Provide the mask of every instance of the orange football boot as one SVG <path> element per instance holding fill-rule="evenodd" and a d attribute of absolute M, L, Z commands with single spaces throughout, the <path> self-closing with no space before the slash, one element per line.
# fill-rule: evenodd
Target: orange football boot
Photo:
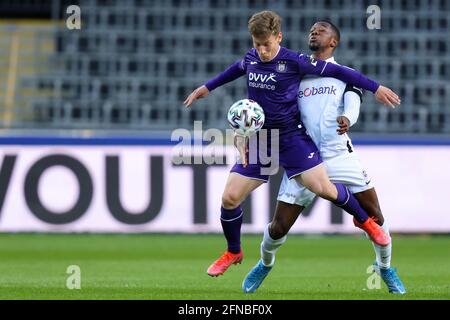
<path fill-rule="evenodd" d="M 389 235 L 385 233 L 383 229 L 370 217 L 363 223 L 359 223 L 355 218 L 353 218 L 353 222 L 355 226 L 365 231 L 371 240 L 376 244 L 382 246 L 387 246 L 391 241 L 391 239 Z"/>
<path fill-rule="evenodd" d="M 209 267 L 207 271 L 208 275 L 213 276 L 217 276 L 221 275 L 233 264 L 237 264 L 242 262 L 243 256 L 242 250 L 237 254 L 227 251 Z"/>

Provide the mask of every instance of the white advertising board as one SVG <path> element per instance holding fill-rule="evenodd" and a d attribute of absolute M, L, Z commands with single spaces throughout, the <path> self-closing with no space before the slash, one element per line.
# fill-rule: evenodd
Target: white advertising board
<path fill-rule="evenodd" d="M 229 164 L 219 165 L 196 164 L 174 165 L 173 160 L 173 146 L 148 145 L 3 145 L 0 154 L 0 232 L 184 232 L 188 233 L 207 232 L 221 232 L 219 217 L 222 192 L 235 155 L 233 148 L 226 149 Z M 393 232 L 429 232 L 450 233 L 450 208 L 446 202 L 450 197 L 450 146 L 357 146 L 359 157 L 375 185 L 383 212 Z M 358 232 L 351 223 L 351 216 L 332 206 L 329 202 L 318 199 L 306 216 L 301 216 L 291 231 L 298 233 L 347 233 Z M 243 232 L 261 232 L 270 219 L 280 179 L 275 178 L 255 191 L 247 202 Z"/>

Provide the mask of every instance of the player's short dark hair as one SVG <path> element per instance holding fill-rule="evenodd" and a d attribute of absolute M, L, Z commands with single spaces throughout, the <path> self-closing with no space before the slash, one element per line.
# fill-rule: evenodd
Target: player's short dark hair
<path fill-rule="evenodd" d="M 315 22 L 316 23 L 327 23 L 331 28 L 335 35 L 336 40 L 339 42 L 340 40 L 340 32 L 337 26 L 333 24 L 330 20 L 326 19 L 321 19 Z"/>

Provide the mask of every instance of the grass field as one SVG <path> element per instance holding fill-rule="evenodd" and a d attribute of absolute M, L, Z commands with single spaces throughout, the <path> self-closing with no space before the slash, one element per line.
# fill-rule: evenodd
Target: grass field
<path fill-rule="evenodd" d="M 405 296 L 389 295 L 383 283 L 381 289 L 368 290 L 365 283 L 370 275 L 365 272 L 374 259 L 373 248 L 363 236 L 290 236 L 287 243 L 280 249 L 274 269 L 255 294 L 245 295 L 241 292 L 241 283 L 245 275 L 257 261 L 261 236 L 249 235 L 243 237 L 245 259 L 241 265 L 231 267 L 224 276 L 216 278 L 207 277 L 206 270 L 209 265 L 224 249 L 224 238 L 220 235 L 118 235 L 0 234 L 0 299 L 209 299 L 237 299 L 241 300 L 268 299 L 450 299 L 450 236 L 394 236 L 393 265 L 397 266 L 408 292 Z M 69 265 L 79 265 L 81 272 L 81 289 L 68 290 L 65 282 L 69 276 L 66 272 Z"/>

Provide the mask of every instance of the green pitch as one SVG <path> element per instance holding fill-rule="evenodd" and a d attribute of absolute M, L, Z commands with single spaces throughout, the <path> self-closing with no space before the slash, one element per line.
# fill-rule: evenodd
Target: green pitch
<path fill-rule="evenodd" d="M 280 249 L 275 267 L 256 293 L 245 296 L 241 291 L 242 279 L 258 260 L 260 236 L 248 235 L 243 237 L 244 261 L 241 265 L 233 266 L 221 277 L 213 278 L 207 276 L 206 269 L 224 250 L 225 241 L 221 235 L 96 235 L 0 234 L 0 299 L 240 299 L 440 299 L 450 299 L 450 236 L 394 236 L 393 265 L 397 266 L 408 293 L 401 297 L 388 294 L 385 285 L 381 283 L 381 289 L 367 289 L 367 283 L 370 276 L 366 271 L 374 259 L 372 245 L 362 236 L 336 236 L 316 237 L 291 235 L 285 245 Z M 71 274 L 66 273 L 70 265 L 80 266 L 81 289 L 67 289 L 66 283 Z M 376 286 L 376 280 L 372 279 L 372 284 Z"/>

